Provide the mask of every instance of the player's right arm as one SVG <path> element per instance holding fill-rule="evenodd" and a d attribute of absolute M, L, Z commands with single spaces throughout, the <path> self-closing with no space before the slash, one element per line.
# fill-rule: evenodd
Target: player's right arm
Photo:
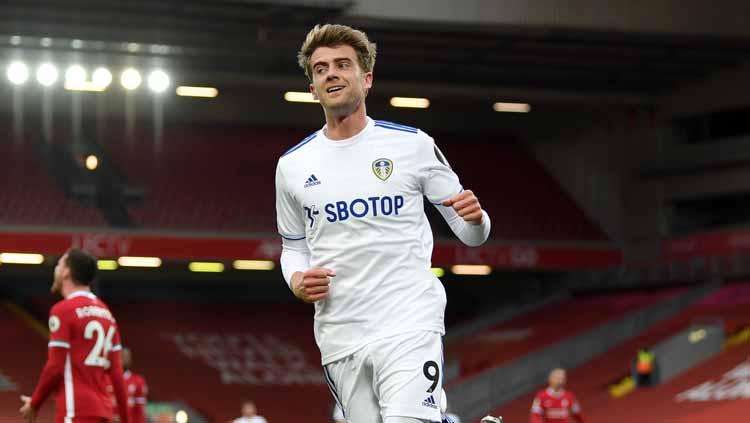
<path fill-rule="evenodd" d="M 280 261 L 284 277 L 289 287 L 296 297 L 308 303 L 321 300 L 327 297 L 331 277 L 336 275 L 331 269 L 319 268 L 310 268 L 310 253 L 305 236 L 305 219 L 302 206 L 294 197 L 287 186 L 280 163 L 278 163 L 276 171 L 276 206 L 278 231 L 282 238 L 282 249 Z"/>
<path fill-rule="evenodd" d="M 308 303 L 312 303 L 327 298 L 331 279 L 336 274 L 332 270 L 324 268 L 312 268 L 305 271 L 296 271 L 291 278 L 291 288 L 294 294 L 300 299 Z"/>
<path fill-rule="evenodd" d="M 530 423 L 544 423 L 545 419 L 544 418 L 544 409 L 542 408 L 540 395 L 538 393 L 532 404 L 530 412 Z"/>
<path fill-rule="evenodd" d="M 48 359 L 43 369 L 38 383 L 31 398 L 30 405 L 32 409 L 38 410 L 52 391 L 58 387 L 63 377 L 64 366 L 70 347 L 70 338 L 71 326 L 70 319 L 61 303 L 59 303 L 52 308 L 49 319 L 50 339 L 48 346 Z"/>

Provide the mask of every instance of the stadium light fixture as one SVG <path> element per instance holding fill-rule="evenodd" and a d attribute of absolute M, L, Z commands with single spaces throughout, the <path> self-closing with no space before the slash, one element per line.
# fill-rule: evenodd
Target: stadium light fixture
<path fill-rule="evenodd" d="M 301 92 L 289 91 L 284 93 L 284 100 L 288 102 L 309 103 L 319 103 L 319 101 L 313 98 L 313 95 L 309 92 Z"/>
<path fill-rule="evenodd" d="M 42 264 L 44 261 L 44 257 L 42 254 L 26 253 L 2 252 L 4 253 L 0 253 L 0 262 L 7 264 Z"/>
<path fill-rule="evenodd" d="M 180 410 L 176 412 L 175 417 L 175 422 L 178 423 L 188 423 L 188 415 L 184 410 Z"/>
<path fill-rule="evenodd" d="M 147 80 L 148 85 L 151 90 L 156 93 L 162 93 L 168 89 L 171 83 L 169 76 L 162 70 L 158 69 L 151 72 L 148 77 Z"/>
<path fill-rule="evenodd" d="M 155 257 L 147 257 L 127 256 L 123 256 L 117 259 L 118 265 L 124 267 L 137 267 L 156 268 L 161 266 L 162 262 L 161 258 Z"/>
<path fill-rule="evenodd" d="M 107 68 L 103 67 L 98 67 L 100 68 L 95 69 L 92 75 L 92 82 L 95 86 L 100 88 L 105 89 L 111 84 L 113 78 L 111 72 Z"/>
<path fill-rule="evenodd" d="M 22 85 L 28 80 L 29 76 L 29 71 L 28 67 L 25 63 L 16 61 L 18 62 L 13 62 L 7 67 L 6 74 L 7 78 L 12 84 L 17 85 Z"/>
<path fill-rule="evenodd" d="M 72 65 L 66 70 L 65 75 L 65 79 L 66 85 L 69 84 L 73 86 L 81 85 L 85 83 L 87 78 L 87 73 L 85 69 L 80 65 Z"/>
<path fill-rule="evenodd" d="M 51 86 L 57 82 L 59 75 L 57 67 L 50 63 L 44 63 L 37 68 L 36 74 L 36 78 L 38 83 L 45 87 Z"/>
<path fill-rule="evenodd" d="M 445 270 L 442 268 L 438 267 L 435 267 L 431 268 L 431 270 L 434 275 L 439 278 L 443 277 L 445 274 Z"/>
<path fill-rule="evenodd" d="M 219 262 L 190 262 L 188 267 L 191 272 L 198 272 L 219 273 L 224 271 L 225 267 L 223 263 Z"/>
<path fill-rule="evenodd" d="M 98 86 L 92 82 L 87 81 L 79 85 L 71 84 L 66 82 L 64 86 L 65 89 L 72 91 L 97 92 L 103 92 L 104 88 Z"/>
<path fill-rule="evenodd" d="M 118 269 L 118 265 L 117 261 L 113 260 L 98 260 L 97 263 L 97 268 L 100 270 L 106 270 L 110 271 Z"/>
<path fill-rule="evenodd" d="M 65 81 L 64 88 L 71 91 L 78 91 L 99 92 L 104 91 L 105 87 L 100 86 L 93 82 L 88 81 L 88 75 L 86 69 L 79 65 L 72 65 L 65 71 Z"/>
<path fill-rule="evenodd" d="M 85 166 L 89 171 L 93 171 L 97 169 L 99 165 L 99 160 L 97 156 L 95 155 L 88 155 L 85 159 Z"/>
<path fill-rule="evenodd" d="M 429 107 L 430 103 L 429 99 L 425 98 L 398 97 L 397 97 L 392 97 L 390 100 L 390 105 L 397 108 L 412 108 L 425 109 Z"/>
<path fill-rule="evenodd" d="M 178 86 L 176 89 L 176 94 L 179 96 L 191 97 L 210 98 L 214 98 L 218 96 L 218 90 L 212 87 L 190 86 Z"/>
<path fill-rule="evenodd" d="M 527 113 L 531 111 L 531 106 L 526 103 L 517 103 L 501 102 L 497 102 L 493 104 L 493 110 L 497 112 Z"/>
<path fill-rule="evenodd" d="M 266 271 L 275 269 L 275 264 L 273 261 L 265 260 L 234 260 L 233 265 L 234 269 L 239 270 L 264 270 Z"/>
<path fill-rule="evenodd" d="M 135 90 L 140 86 L 142 82 L 142 78 L 140 72 L 133 68 L 128 68 L 123 71 L 120 77 L 120 82 L 123 87 L 127 90 Z"/>
<path fill-rule="evenodd" d="M 462 264 L 458 265 L 454 265 L 451 269 L 452 273 L 459 275 L 489 275 L 492 271 L 492 267 L 485 265 L 465 265 Z"/>

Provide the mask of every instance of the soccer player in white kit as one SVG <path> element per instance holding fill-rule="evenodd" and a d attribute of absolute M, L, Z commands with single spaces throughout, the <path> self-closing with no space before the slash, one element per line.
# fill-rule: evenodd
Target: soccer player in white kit
<path fill-rule="evenodd" d="M 442 283 L 431 273 L 432 233 L 422 205 L 424 198 L 433 203 L 462 242 L 473 247 L 487 241 L 491 221 L 472 192 L 464 189 L 432 138 L 417 128 L 372 119 L 366 115 L 365 98 L 372 85 L 376 49 L 363 32 L 341 25 L 322 25 L 310 30 L 297 57 L 309 80 L 311 94 L 321 102 L 327 124 L 282 155 L 276 168 L 276 203 L 278 230 L 283 239 L 281 262 L 283 275 L 295 296 L 315 305 L 314 332 L 321 353 L 325 376 L 333 394 L 349 423 L 406 423 L 439 422 L 441 418 L 442 375 L 445 293 Z"/>

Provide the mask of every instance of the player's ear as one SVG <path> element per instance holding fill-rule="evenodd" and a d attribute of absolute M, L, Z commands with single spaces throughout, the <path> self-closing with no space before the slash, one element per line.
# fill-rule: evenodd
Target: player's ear
<path fill-rule="evenodd" d="M 310 83 L 309 85 L 309 89 L 313 97 L 313 99 L 318 100 L 320 100 L 319 99 L 315 90 L 314 84 Z"/>
<path fill-rule="evenodd" d="M 363 78 L 363 88 L 368 89 L 372 88 L 373 78 L 373 72 L 365 72 Z"/>

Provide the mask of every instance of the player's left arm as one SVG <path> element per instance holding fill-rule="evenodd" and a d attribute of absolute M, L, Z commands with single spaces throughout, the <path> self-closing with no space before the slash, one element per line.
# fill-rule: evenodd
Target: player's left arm
<path fill-rule="evenodd" d="M 467 223 L 475 225 L 481 225 L 484 219 L 484 215 L 486 214 L 482 208 L 476 195 L 470 190 L 464 190 L 448 199 L 444 200 L 441 204 L 446 207 L 450 207 Z"/>
<path fill-rule="evenodd" d="M 580 404 L 577 399 L 573 396 L 572 395 L 571 402 L 571 414 L 575 420 L 579 423 L 586 423 L 586 420 L 584 418 Z"/>
<path fill-rule="evenodd" d="M 117 330 L 114 335 L 113 346 L 109 353 L 108 357 L 110 365 L 107 370 L 112 384 L 113 390 L 118 406 L 118 413 L 120 417 L 120 423 L 129 423 L 128 408 L 128 401 L 126 387 L 124 379 L 121 352 L 122 348 L 120 339 L 119 330 Z"/>
<path fill-rule="evenodd" d="M 140 382 L 138 385 L 134 394 L 134 398 L 135 404 L 133 410 L 131 423 L 145 423 L 145 408 L 147 403 L 148 387 L 144 378 L 141 377 Z"/>
<path fill-rule="evenodd" d="M 482 208 L 476 195 L 470 190 L 464 190 L 457 175 L 450 166 L 447 160 L 431 138 L 428 142 L 422 143 L 418 158 L 421 162 L 419 172 L 423 193 L 441 214 L 457 237 L 465 244 L 471 246 L 477 246 L 482 244 L 488 239 L 491 225 L 489 216 Z"/>

